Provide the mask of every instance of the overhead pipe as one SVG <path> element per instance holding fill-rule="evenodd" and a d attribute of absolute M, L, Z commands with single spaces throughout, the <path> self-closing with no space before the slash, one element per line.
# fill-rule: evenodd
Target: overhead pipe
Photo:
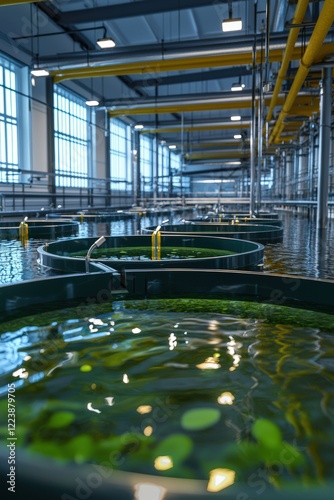
<path fill-rule="evenodd" d="M 274 89 L 270 105 L 267 114 L 266 120 L 267 122 L 271 120 L 275 106 L 277 105 L 277 101 L 279 93 L 281 89 L 288 67 L 291 61 L 293 51 L 297 40 L 299 35 L 300 27 L 292 27 L 290 30 L 287 41 L 286 48 L 283 55 L 282 62 L 281 66 L 276 79 L 276 83 Z M 309 0 L 299 0 L 298 2 L 292 22 L 292 25 L 300 25 L 304 18 L 309 4 Z"/>
<path fill-rule="evenodd" d="M 211 130 L 234 129 L 239 129 L 242 127 L 249 126 L 251 120 L 243 120 L 238 122 L 225 122 L 209 124 L 202 124 L 186 125 L 183 127 L 184 131 L 188 132 L 204 130 Z M 182 127 L 180 124 L 179 126 L 167 127 L 159 127 L 158 129 L 152 128 L 146 128 L 140 131 L 141 134 L 149 134 L 160 133 L 164 134 L 173 133 L 177 133 L 181 131 Z"/>
<path fill-rule="evenodd" d="M 235 54 L 248 52 L 252 48 L 254 36 L 229 36 L 225 43 L 221 38 L 213 39 L 190 40 L 173 42 L 164 42 L 163 45 L 159 43 L 138 45 L 131 47 L 131 51 L 128 47 L 117 47 L 107 50 L 93 50 L 89 52 L 89 59 L 87 59 L 87 53 L 79 52 L 69 52 L 46 56 L 40 55 L 38 61 L 41 67 L 49 71 L 53 71 L 86 67 L 94 67 L 104 65 L 110 66 L 115 64 L 132 63 L 140 61 L 147 63 L 159 59 L 164 59 L 168 60 L 173 59 L 216 56 L 221 56 L 229 54 Z M 286 43 L 286 37 L 279 33 L 272 35 L 270 50 L 284 50 Z"/>
<path fill-rule="evenodd" d="M 206 151 L 187 154 L 185 156 L 186 161 L 193 161 L 205 159 L 218 159 L 223 158 L 238 159 L 242 156 L 243 157 L 249 157 L 249 151 L 239 151 L 234 150 L 228 151 L 220 150 L 222 151 Z"/>
<path fill-rule="evenodd" d="M 104 106 L 108 107 L 112 110 L 121 107 L 156 107 L 157 101 L 160 105 L 183 104 L 203 103 L 214 102 L 220 103 L 223 102 L 233 102 L 238 103 L 247 102 L 254 98 L 251 92 L 242 92 L 241 95 L 235 95 L 238 93 L 224 92 L 213 92 L 204 94 L 202 93 L 195 93 L 187 94 L 187 96 L 180 94 L 161 96 L 158 101 L 154 97 L 142 97 L 110 99 L 104 101 Z M 304 90 L 298 94 L 298 105 L 308 105 L 310 96 L 319 98 L 318 89 Z M 285 102 L 286 94 L 282 92 L 279 97 L 281 105 Z M 269 104 L 272 93 L 268 93 L 265 97 L 268 104 Z M 259 100 L 259 96 L 255 95 L 255 99 Z"/>
<path fill-rule="evenodd" d="M 78 68 L 66 69 L 56 69 L 49 72 L 53 78 L 55 84 L 65 80 L 79 79 L 137 74 L 146 74 L 151 76 L 153 73 L 157 73 L 169 71 L 181 71 L 195 69 L 244 65 L 252 65 L 252 54 L 245 50 L 243 52 L 227 54 L 222 52 L 217 55 L 209 56 L 203 55 L 191 57 L 191 54 L 187 53 L 182 57 L 173 56 L 171 59 L 166 55 L 161 56 L 161 58 L 151 60 L 149 57 L 141 57 L 141 60 L 126 63 L 118 62 L 114 62 L 110 64 L 102 66 L 87 66 Z M 321 61 L 325 56 L 333 54 L 334 50 L 334 44 L 330 43 L 318 48 L 318 61 Z M 269 58 L 270 62 L 280 62 L 285 45 L 282 48 L 270 50 Z M 291 55 L 291 59 L 300 60 L 300 49 L 296 46 Z M 256 64 L 260 61 L 262 51 L 258 50 L 256 56 Z M 39 66 L 48 69 L 48 66 Z"/>
<path fill-rule="evenodd" d="M 230 97 L 199 98 L 195 99 L 191 98 L 182 102 L 176 102 L 163 98 L 159 101 L 155 101 L 143 99 L 136 103 L 129 101 L 129 105 L 118 106 L 114 106 L 109 109 L 109 115 L 112 117 L 123 115 L 138 115 L 154 113 L 154 114 L 171 113 L 185 112 L 209 110 L 228 109 L 244 109 L 251 108 L 253 101 L 258 100 L 258 96 L 253 99 L 250 95 L 245 97 L 235 98 Z M 304 94 L 297 99 L 299 104 L 304 110 L 309 102 L 310 98 Z M 265 104 L 269 103 L 270 97 L 265 100 Z M 281 98 L 281 106 L 284 102 L 283 95 Z"/>
<path fill-rule="evenodd" d="M 0 3 L 0 7 L 6 6 L 10 6 L 14 5 L 32 3 L 39 3 L 47 1 L 48 0 L 5 0 L 1 2 Z"/>
<path fill-rule="evenodd" d="M 300 64 L 289 93 L 277 120 L 274 128 L 269 139 L 269 143 L 277 141 L 284 127 L 284 119 L 288 116 L 298 94 L 310 70 L 312 64 L 319 61 L 319 54 L 323 46 L 324 40 L 334 21 L 334 4 L 333 0 L 325 0 L 324 4 L 316 24 L 309 43 L 300 61 Z"/>

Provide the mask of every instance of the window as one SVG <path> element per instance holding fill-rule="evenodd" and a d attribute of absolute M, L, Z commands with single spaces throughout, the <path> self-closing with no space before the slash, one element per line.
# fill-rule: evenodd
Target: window
<path fill-rule="evenodd" d="M 164 192 L 164 193 L 168 192 L 169 180 L 169 151 L 168 147 L 163 145 L 159 145 L 159 174 L 160 178 L 159 187 L 160 192 Z"/>
<path fill-rule="evenodd" d="M 18 105 L 17 101 L 18 97 L 17 90 L 16 66 L 8 60 L 0 56 L 0 182 L 19 182 L 19 176 L 18 169 L 19 165 L 18 142 Z"/>
<path fill-rule="evenodd" d="M 132 189 L 131 178 L 132 180 L 131 167 L 131 132 L 130 127 L 119 120 L 114 119 L 110 121 L 110 154 L 111 176 L 111 189 L 119 191 L 127 191 Z"/>
<path fill-rule="evenodd" d="M 55 163 L 56 185 L 63 187 L 88 187 L 88 145 L 89 141 L 88 132 L 88 115 L 86 106 L 84 100 L 72 93 L 56 85 L 54 95 L 54 122 L 55 156 Z"/>
<path fill-rule="evenodd" d="M 145 136 L 141 135 L 140 140 L 140 167 L 142 182 L 142 190 L 145 192 L 151 192 L 152 190 L 152 140 Z"/>
<path fill-rule="evenodd" d="M 180 155 L 171 152 L 171 159 L 170 157 L 171 164 L 172 176 L 173 192 L 173 196 L 182 196 L 190 193 L 191 184 L 190 177 L 182 176 L 181 178 L 181 159 Z"/>

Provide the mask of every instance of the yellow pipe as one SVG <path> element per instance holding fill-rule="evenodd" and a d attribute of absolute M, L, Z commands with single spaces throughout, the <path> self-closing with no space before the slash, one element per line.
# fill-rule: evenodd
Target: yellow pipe
<path fill-rule="evenodd" d="M 308 45 L 302 58 L 299 67 L 284 105 L 277 120 L 274 128 L 269 139 L 269 143 L 277 141 L 284 127 L 283 121 L 289 113 L 295 101 L 297 95 L 310 70 L 310 66 L 315 62 L 319 60 L 319 52 L 321 51 L 323 42 L 334 21 L 334 4 L 333 0 L 325 0 L 324 4 L 315 27 Z"/>
<path fill-rule="evenodd" d="M 22 243 L 26 243 L 28 241 L 29 237 L 29 232 L 28 225 L 25 221 L 21 221 L 19 227 L 19 239 L 20 239 Z"/>
<path fill-rule="evenodd" d="M 161 231 L 156 229 L 156 230 L 152 232 L 151 239 L 151 252 L 152 260 L 160 260 L 161 258 Z"/>
<path fill-rule="evenodd" d="M 0 0 L 0 6 L 9 6 L 19 4 L 33 3 L 37 3 L 47 1 L 45 0 Z"/>
<path fill-rule="evenodd" d="M 161 128 L 151 128 L 143 130 L 139 133 L 144 134 L 155 134 L 161 133 L 165 134 L 179 132 L 182 130 L 188 132 L 195 132 L 201 130 L 213 130 L 232 129 L 236 129 L 245 128 L 245 125 L 240 124 L 240 122 L 232 122 L 230 123 L 226 123 L 215 125 L 206 125 L 204 124 L 200 126 L 192 127 L 194 126 L 183 126 L 185 127 L 180 126 Z"/>
<path fill-rule="evenodd" d="M 128 63 L 119 63 L 102 66 L 75 68 L 49 71 L 55 83 L 65 80 L 98 77 L 117 76 L 135 74 L 145 74 L 150 75 L 161 72 L 170 71 L 180 71 L 205 68 L 244 65 L 252 64 L 252 56 L 249 51 L 243 53 L 222 55 L 190 57 L 190 58 L 161 59 L 149 61 L 140 61 Z M 270 51 L 269 58 L 270 62 L 279 62 L 282 58 L 283 49 L 274 49 Z M 333 53 L 334 49 L 334 44 L 326 44 L 319 52 L 319 61 L 326 55 Z M 300 48 L 296 47 L 292 52 L 291 59 L 296 60 L 300 59 Z M 261 49 L 257 54 L 257 62 L 261 62 Z"/>
<path fill-rule="evenodd" d="M 122 115 L 131 115 L 154 114 L 173 113 L 223 109 L 243 109 L 250 108 L 252 104 L 252 100 L 250 96 L 248 100 L 232 101 L 225 99 L 221 102 L 213 101 L 202 102 L 182 103 L 176 104 L 172 102 L 167 104 L 148 106 L 138 104 L 137 107 L 135 105 L 127 107 L 128 106 L 123 106 L 115 107 L 115 109 L 109 110 L 109 114 L 110 118 Z M 307 105 L 310 101 L 310 96 L 301 96 L 298 100 L 298 104 L 303 104 Z M 283 106 L 284 102 L 282 97 L 278 100 Z M 269 98 L 264 101 L 269 104 Z"/>
<path fill-rule="evenodd" d="M 287 42 L 283 57 L 282 63 L 278 74 L 272 97 L 266 119 L 267 123 L 271 120 L 274 108 L 277 104 L 278 96 L 290 62 L 292 53 L 299 34 L 300 28 L 291 28 L 289 33 Z M 298 2 L 292 22 L 292 25 L 297 24 L 297 25 L 301 24 L 305 16 L 306 11 L 308 7 L 309 0 L 299 0 Z"/>

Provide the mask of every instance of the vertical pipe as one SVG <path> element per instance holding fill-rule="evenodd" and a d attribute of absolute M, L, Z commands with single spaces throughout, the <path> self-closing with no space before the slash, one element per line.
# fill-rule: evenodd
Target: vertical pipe
<path fill-rule="evenodd" d="M 312 200 L 313 190 L 313 181 L 312 183 L 313 177 L 314 168 L 315 148 L 315 126 L 314 122 L 310 122 L 309 143 L 308 165 L 307 178 L 307 196 L 309 200 Z"/>
<path fill-rule="evenodd" d="M 253 215 L 255 208 L 255 152 L 256 114 L 255 102 L 256 80 L 256 42 L 257 20 L 257 0 L 254 0 L 254 38 L 252 54 L 252 95 L 251 118 L 250 148 L 250 210 L 249 208 L 250 215 Z"/>
<path fill-rule="evenodd" d="M 322 81 L 320 91 L 320 118 L 318 164 L 318 188 L 317 211 L 317 229 L 325 228 L 327 223 L 328 201 L 329 158 L 329 148 L 331 124 L 332 94 L 332 68 L 328 67 L 324 67 L 322 73 Z"/>
<path fill-rule="evenodd" d="M 134 164 L 135 174 L 134 178 L 135 190 L 135 202 L 136 206 L 140 206 L 141 202 L 141 179 L 140 158 L 140 133 L 137 131 L 135 131 L 135 146 L 136 154 L 134 158 Z"/>
<path fill-rule="evenodd" d="M 180 185 L 180 189 L 181 193 L 180 194 L 182 201 L 183 204 L 184 202 L 183 195 L 184 197 L 183 188 L 183 173 L 184 153 L 184 114 L 182 111 L 181 120 L 181 166 Z"/>
<path fill-rule="evenodd" d="M 294 180 L 294 156 L 291 150 L 287 152 L 286 159 L 286 178 L 285 182 L 286 188 L 286 198 L 287 200 L 291 200 L 293 198 L 294 188 L 293 184 Z"/>
<path fill-rule="evenodd" d="M 173 174 L 171 164 L 171 152 L 172 151 L 168 150 L 168 174 L 169 172 L 168 179 L 168 197 L 170 197 L 170 199 L 173 195 Z"/>
<path fill-rule="evenodd" d="M 105 112 L 104 118 L 105 140 L 105 166 L 106 188 L 106 198 L 105 203 L 106 207 L 111 207 L 111 200 L 112 196 L 111 189 L 111 177 L 110 144 L 110 120 L 107 109 Z"/>
<path fill-rule="evenodd" d="M 153 198 L 155 203 L 157 202 L 158 194 L 159 172 L 159 135 L 157 132 L 155 135 L 155 156 L 153 172 Z M 155 116 L 155 128 L 158 129 L 158 113 L 156 113 Z M 158 85 L 156 85 L 155 90 L 155 97 L 157 103 L 158 97 Z"/>
<path fill-rule="evenodd" d="M 55 154 L 54 131 L 54 90 L 53 81 L 52 77 L 46 77 L 46 92 L 47 114 L 47 158 L 48 166 L 47 164 L 48 175 L 48 188 L 50 196 L 50 206 L 57 206 L 56 197 L 55 168 Z"/>

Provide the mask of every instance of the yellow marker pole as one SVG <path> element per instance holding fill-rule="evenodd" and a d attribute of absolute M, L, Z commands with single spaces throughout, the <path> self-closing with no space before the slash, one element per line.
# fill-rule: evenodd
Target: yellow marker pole
<path fill-rule="evenodd" d="M 29 232 L 28 225 L 25 221 L 21 221 L 20 225 L 19 226 L 19 236 L 20 240 L 24 243 L 26 243 L 29 237 Z"/>
<path fill-rule="evenodd" d="M 157 260 L 161 260 L 161 231 L 159 230 L 156 235 L 156 242 L 157 250 L 156 255 L 157 253 Z"/>
<path fill-rule="evenodd" d="M 153 232 L 151 238 L 152 256 L 152 260 L 160 260 L 161 258 L 161 234 L 160 230 L 161 226 L 158 226 Z"/>
<path fill-rule="evenodd" d="M 155 231 L 153 231 L 151 237 L 151 242 L 152 254 L 151 256 L 152 260 L 156 260 L 155 257 L 155 249 L 156 245 L 155 244 L 156 236 Z"/>

